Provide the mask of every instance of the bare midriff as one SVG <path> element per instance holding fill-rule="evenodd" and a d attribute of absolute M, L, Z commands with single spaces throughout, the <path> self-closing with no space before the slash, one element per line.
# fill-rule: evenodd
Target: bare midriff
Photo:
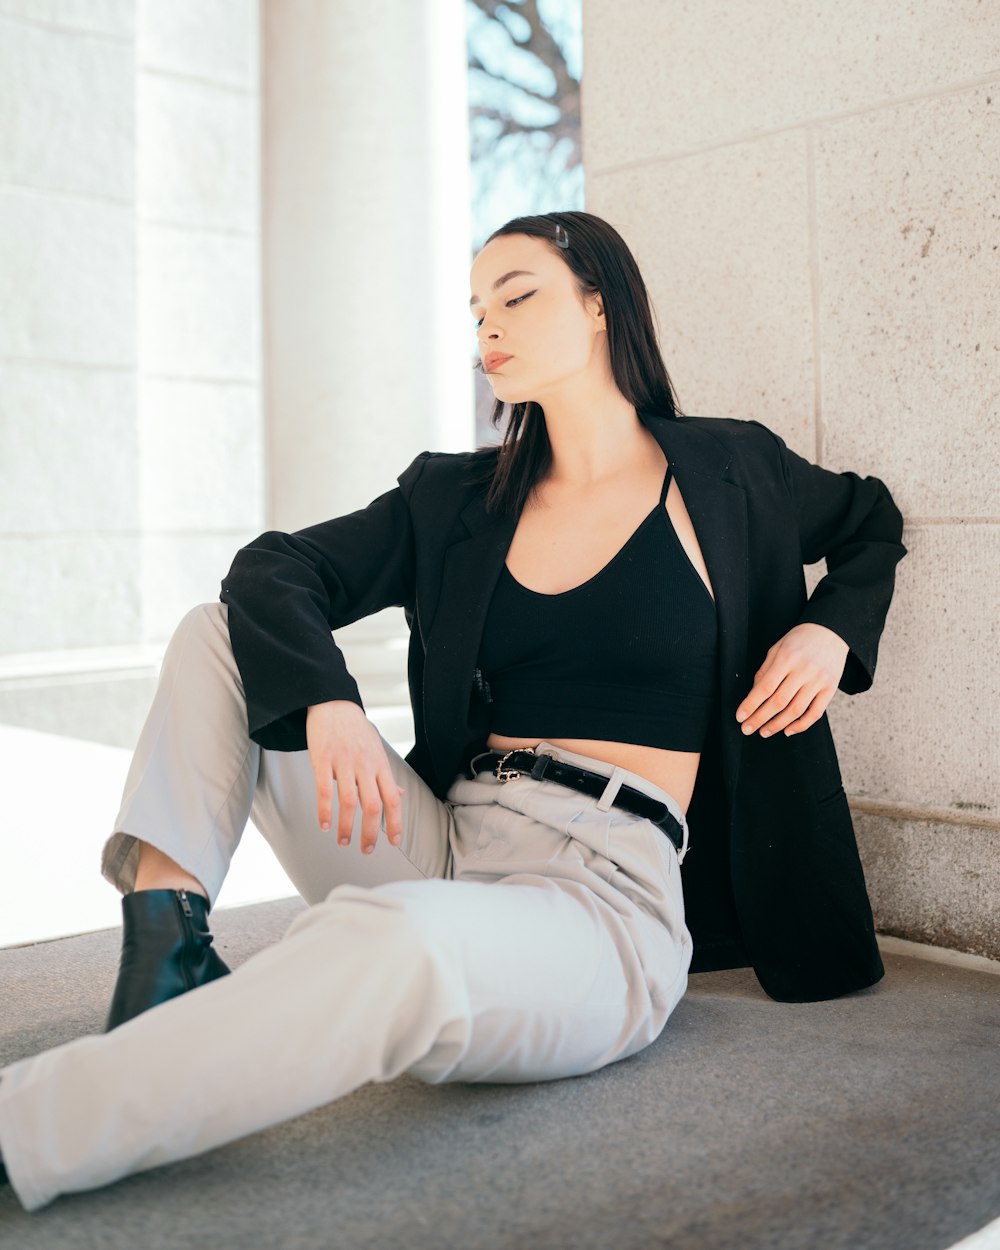
<path fill-rule="evenodd" d="M 518 582 L 540 594 L 558 594 L 582 584 L 602 569 L 624 545 L 658 500 L 668 462 L 658 442 L 650 433 L 647 458 L 640 470 L 617 481 L 572 492 L 545 482 L 536 501 L 524 505 L 506 557 L 507 568 Z M 673 796 L 686 814 L 694 789 L 701 753 L 604 740 L 531 736 L 514 737 L 490 733 L 486 741 L 490 749 L 536 748 L 540 740 L 572 752 L 616 765 L 644 778 Z M 707 569 L 690 518 L 673 477 L 664 504 L 683 548 L 714 599 Z"/>
<path fill-rule="evenodd" d="M 633 744 L 586 739 L 538 738 L 514 738 L 491 733 L 487 739 L 487 747 L 507 751 L 515 748 L 536 747 L 543 740 L 557 747 L 619 766 L 650 781 L 671 795 L 678 803 L 686 815 L 693 792 L 701 753 L 679 751 Z"/>

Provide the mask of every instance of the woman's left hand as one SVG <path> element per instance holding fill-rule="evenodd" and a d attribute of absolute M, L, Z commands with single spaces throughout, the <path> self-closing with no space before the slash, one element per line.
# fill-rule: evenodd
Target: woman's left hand
<path fill-rule="evenodd" d="M 812 622 L 796 625 L 768 650 L 764 662 L 755 675 L 753 687 L 735 711 L 745 735 L 759 729 L 762 738 L 784 729 L 787 736 L 807 729 L 822 716 L 838 687 L 850 648 L 847 642 L 829 628 Z"/>

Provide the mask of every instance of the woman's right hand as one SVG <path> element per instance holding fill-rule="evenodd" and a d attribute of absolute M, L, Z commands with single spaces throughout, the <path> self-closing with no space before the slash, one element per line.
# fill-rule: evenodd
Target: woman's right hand
<path fill-rule="evenodd" d="M 363 853 L 372 853 L 377 839 L 380 813 L 385 809 L 387 837 L 397 846 L 402 838 L 401 795 L 405 790 L 395 782 L 380 734 L 359 705 L 349 700 L 336 700 L 308 707 L 306 719 L 307 746 L 315 777 L 318 821 L 323 830 L 330 830 L 334 782 L 338 788 L 338 810 L 337 841 L 342 846 L 349 846 L 359 798 L 362 811 L 361 844 Z"/>

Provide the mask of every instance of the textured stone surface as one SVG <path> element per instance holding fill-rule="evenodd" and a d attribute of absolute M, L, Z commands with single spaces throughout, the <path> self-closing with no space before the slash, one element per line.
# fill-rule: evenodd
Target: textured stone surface
<path fill-rule="evenodd" d="M 143 385 L 143 405 L 140 417 L 142 518 L 144 525 L 152 531 L 201 532 L 208 530 L 263 530 L 263 430 L 259 389 L 253 384 L 222 385 L 185 380 L 147 378 Z"/>
<path fill-rule="evenodd" d="M 814 400 L 813 320 L 809 255 L 809 208 L 804 170 L 806 150 L 803 134 L 789 133 L 746 145 L 646 167 L 588 176 L 588 209 L 609 220 L 631 245 L 653 302 L 663 356 L 684 412 L 709 416 L 736 416 L 777 421 L 788 440 L 803 443 L 810 437 Z"/>
<path fill-rule="evenodd" d="M 137 53 L 141 66 L 244 88 L 256 88 L 259 71 L 259 39 L 258 0 L 215 0 L 208 6 L 200 0 L 138 0 Z"/>
<path fill-rule="evenodd" d="M 1000 894 L 1000 831 L 995 827 L 979 827 L 855 812 L 855 826 L 878 931 L 1000 960 L 1000 913 L 996 905 Z"/>
<path fill-rule="evenodd" d="M 257 534 L 257 530 L 226 533 L 147 534 L 143 541 L 143 640 L 149 642 L 165 641 L 173 632 L 183 615 L 195 604 L 218 600 L 221 581 L 228 571 L 236 551 Z"/>
<path fill-rule="evenodd" d="M 995 72 L 1000 61 L 1000 15 L 995 5 L 975 0 L 920 0 L 906 5 L 872 4 L 867 0 L 823 0 L 792 6 L 781 0 L 759 0 L 735 5 L 724 0 L 648 0 L 623 7 L 614 0 L 588 0 L 584 6 L 585 72 L 583 79 L 584 155 L 589 174 L 631 162 L 655 160 L 708 144 L 742 140 L 757 133 L 794 126 L 815 119 L 876 106 L 894 98 L 948 89 Z"/>
<path fill-rule="evenodd" d="M 137 155 L 139 213 L 161 221 L 245 232 L 257 232 L 259 167 L 258 101 L 255 93 L 234 91 L 205 82 L 147 73 L 140 78 L 137 125 L 143 137 Z"/>
<path fill-rule="evenodd" d="M 131 43 L 81 36 L 79 32 L 7 19 L 0 9 L 0 81 L 6 85 L 0 93 L 0 182 L 100 196 L 107 199 L 132 200 L 134 177 L 131 160 L 134 142 L 134 70 Z"/>
<path fill-rule="evenodd" d="M 141 4 L 137 39 L 139 210 L 139 475 L 143 545 L 142 581 L 143 639 L 165 640 L 192 604 L 214 600 L 236 549 L 264 528 L 263 427 L 260 410 L 261 332 L 257 6 L 252 0 L 230 0 L 217 6 Z"/>
<path fill-rule="evenodd" d="M 42 363 L 0 363 L 0 534 L 38 534 L 62 531 L 135 530 L 137 523 L 135 408 L 135 376 L 133 372 L 52 366 Z"/>
<path fill-rule="evenodd" d="M 907 527 L 903 537 L 909 553 L 902 563 L 872 691 L 840 703 L 844 713 L 860 719 L 851 730 L 855 745 L 855 790 L 845 781 L 849 794 L 937 810 L 968 811 L 1000 821 L 1000 741 L 997 734 L 997 707 L 1000 702 L 1000 623 L 995 596 L 995 571 L 1000 560 L 1000 529 L 994 525 L 927 525 Z"/>
<path fill-rule="evenodd" d="M 899 936 L 997 954 L 981 891 L 1000 858 L 1000 760 L 995 710 L 1000 700 L 1000 601 L 995 590 L 1000 496 L 996 470 L 1000 397 L 1000 10 L 971 0 L 898 7 L 834 0 L 794 8 L 772 0 L 740 6 L 679 0 L 630 6 L 628 22 L 610 0 L 585 5 L 584 149 L 588 208 L 610 219 L 633 245 L 661 316 L 663 354 L 685 412 L 760 419 L 802 455 L 831 469 L 882 478 L 904 515 L 907 556 L 900 566 L 872 689 L 857 697 L 836 694 L 828 709 L 849 798 L 877 805 L 878 835 L 867 833 L 876 911 Z M 977 864 L 964 875 L 947 857 L 947 847 Z M 827 571 L 821 562 L 805 571 L 810 592 Z M 928 854 L 921 837 L 930 829 L 946 853 Z"/>
<path fill-rule="evenodd" d="M 69 534 L 0 538 L 0 602 L 6 606 L 0 617 L 0 653 L 122 644 L 137 638 L 140 618 L 139 585 L 139 538 L 97 533 L 83 537 Z"/>
<path fill-rule="evenodd" d="M 101 365 L 135 366 L 135 233 L 132 206 L 108 200 L 63 196 L 15 186 L 0 188 L 0 328 L 5 356 Z"/>
<path fill-rule="evenodd" d="M 1000 438 L 1000 79 L 996 82 L 936 98 L 909 101 L 821 127 L 816 135 L 816 192 L 825 463 L 837 469 L 867 465 L 891 484 L 904 513 L 949 520 L 1000 517 L 1000 483 L 996 454 Z"/>
<path fill-rule="evenodd" d="M 139 627 L 135 395 L 134 67 L 131 4 L 40 1 L 36 4 L 0 3 L 0 356 L 0 598 L 6 607 L 0 623 L 0 652 L 17 652 L 129 642 Z"/>
<path fill-rule="evenodd" d="M 18 16 L 36 23 L 123 39 L 130 39 L 134 33 L 135 13 L 135 0 L 0 0 L 0 14 Z"/>
<path fill-rule="evenodd" d="M 254 237 L 201 232 L 147 223 L 139 226 L 141 265 L 139 288 L 139 349 L 144 373 L 219 381 L 258 381 L 260 372 L 261 334 L 258 241 Z"/>

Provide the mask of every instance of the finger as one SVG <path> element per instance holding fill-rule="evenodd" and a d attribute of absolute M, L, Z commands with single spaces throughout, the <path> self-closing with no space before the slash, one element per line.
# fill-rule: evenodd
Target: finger
<path fill-rule="evenodd" d="M 818 721 L 825 711 L 831 698 L 824 698 L 821 691 L 811 702 L 802 715 L 786 724 L 784 730 L 785 736 L 792 736 L 809 728 Z"/>
<path fill-rule="evenodd" d="M 342 846 L 350 845 L 358 801 L 355 775 L 353 771 L 346 769 L 337 775 L 339 819 L 338 817 L 337 836 L 338 844 Z"/>
<path fill-rule="evenodd" d="M 329 765 L 315 765 L 314 770 L 317 800 L 317 817 L 321 829 L 327 832 L 330 828 L 332 815 L 333 779 Z"/>
<path fill-rule="evenodd" d="M 380 785 L 385 815 L 385 825 L 387 837 L 392 844 L 397 845 L 401 842 L 402 832 L 402 803 L 400 797 L 405 790 L 396 784 L 390 771 L 386 768 L 386 774 L 380 774 Z"/>
<path fill-rule="evenodd" d="M 757 672 L 752 688 L 736 710 L 736 719 L 741 722 L 755 714 L 768 699 L 772 698 L 787 675 L 787 668 L 768 661 Z M 758 715 L 754 728 L 762 722 Z"/>
<path fill-rule="evenodd" d="M 770 737 L 795 723 L 804 716 L 810 716 L 815 702 L 816 688 L 813 684 L 801 688 L 787 706 L 769 721 L 761 725 L 760 737 Z M 807 722 L 811 724 L 818 716 L 818 712 Z"/>
<path fill-rule="evenodd" d="M 362 813 L 361 836 L 361 849 L 363 854 L 370 854 L 374 849 L 378 834 L 382 803 L 374 777 L 363 775 L 358 777 L 358 787 Z"/>
<path fill-rule="evenodd" d="M 737 722 L 744 722 L 756 713 L 769 697 L 773 694 L 773 690 L 756 683 L 738 707 L 736 713 Z"/>
<path fill-rule="evenodd" d="M 771 720 L 779 715 L 787 708 L 798 692 L 799 685 L 789 676 L 784 679 L 773 693 L 761 703 L 741 725 L 743 735 L 751 734 L 760 727 L 768 725 Z M 796 714 L 803 709 L 797 707 Z"/>

